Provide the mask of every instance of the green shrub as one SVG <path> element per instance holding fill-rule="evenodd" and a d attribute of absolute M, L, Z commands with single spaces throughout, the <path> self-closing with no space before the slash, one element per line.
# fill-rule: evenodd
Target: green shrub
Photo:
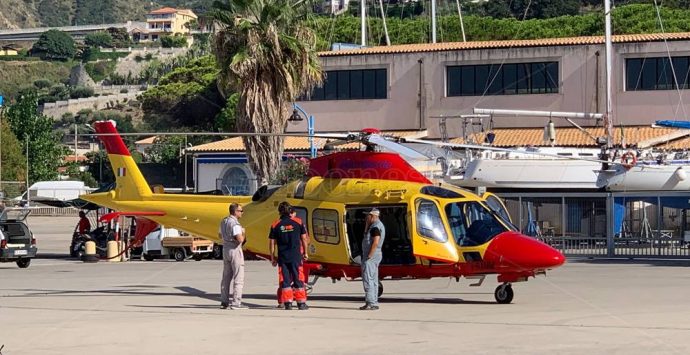
<path fill-rule="evenodd" d="M 51 87 L 52 85 L 53 87 L 53 82 L 47 79 L 38 79 L 33 82 L 33 85 L 40 90 L 41 89 L 46 89 Z"/>
<path fill-rule="evenodd" d="M 111 61 L 99 61 L 101 62 L 89 63 L 85 64 L 85 69 L 94 81 L 98 82 L 107 78 L 114 70 L 117 62 Z"/>
<path fill-rule="evenodd" d="M 70 96 L 73 99 L 92 97 L 94 95 L 94 91 L 93 88 L 81 86 L 76 86 L 71 89 Z"/>
<path fill-rule="evenodd" d="M 160 38 L 161 46 L 164 48 L 179 48 L 186 47 L 187 45 L 187 41 L 186 37 L 182 36 L 171 36 L 165 35 L 167 36 L 163 36 Z"/>
<path fill-rule="evenodd" d="M 112 47 L 113 38 L 112 38 L 111 34 L 105 31 L 98 32 L 89 34 L 85 37 L 84 43 L 88 46 L 93 47 Z"/>

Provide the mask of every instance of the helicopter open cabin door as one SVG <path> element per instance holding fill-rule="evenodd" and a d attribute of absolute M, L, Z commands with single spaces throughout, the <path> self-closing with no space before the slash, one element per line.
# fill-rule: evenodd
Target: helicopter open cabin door
<path fill-rule="evenodd" d="M 424 196 L 419 196 L 414 199 L 413 221 L 412 242 L 414 255 L 420 257 L 442 262 L 455 263 L 459 261 L 459 253 L 453 239 L 449 235 L 443 215 L 443 211 L 434 200 Z"/>
<path fill-rule="evenodd" d="M 485 200 L 486 205 L 494 212 L 506 221 L 512 224 L 512 220 L 503 201 L 499 197 L 494 194 L 489 192 L 485 192 L 481 197 Z"/>

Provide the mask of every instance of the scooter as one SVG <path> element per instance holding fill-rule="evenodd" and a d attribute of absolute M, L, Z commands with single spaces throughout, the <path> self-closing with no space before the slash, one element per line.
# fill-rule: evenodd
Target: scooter
<path fill-rule="evenodd" d="M 101 257 L 106 257 L 107 251 L 107 242 L 111 240 L 115 240 L 113 233 L 109 231 L 106 231 L 105 226 L 101 226 L 86 234 L 81 234 L 77 232 L 74 233 L 70 247 L 70 256 L 80 258 L 84 255 L 86 242 L 91 241 L 95 242 L 96 246 L 96 253 Z"/>

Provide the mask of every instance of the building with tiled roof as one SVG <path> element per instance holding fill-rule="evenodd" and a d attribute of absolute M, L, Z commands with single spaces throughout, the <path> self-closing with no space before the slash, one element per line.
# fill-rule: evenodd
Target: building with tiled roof
<path fill-rule="evenodd" d="M 427 129 L 431 138 L 441 138 L 439 126 L 440 117 L 457 116 L 472 113 L 474 108 L 583 112 L 605 112 L 605 75 L 604 40 L 601 36 L 524 40 L 487 41 L 381 46 L 318 53 L 326 76 L 324 83 L 298 104 L 317 119 L 317 130 L 329 131 L 358 130 L 369 126 L 385 130 L 412 130 Z M 690 100 L 679 101 L 678 91 L 685 95 L 690 86 L 686 79 L 690 73 L 690 33 L 616 35 L 613 39 L 613 88 L 614 122 L 616 126 L 649 126 L 656 120 L 667 119 L 686 120 L 690 109 Z M 511 117 L 496 116 L 483 122 L 486 130 L 490 123 L 497 128 L 542 128 L 549 118 Z M 448 137 L 462 137 L 462 122 L 458 119 L 447 119 Z M 672 81 L 667 51 L 673 61 L 679 83 Z M 594 120 L 577 120 L 578 125 L 587 127 L 602 126 Z M 289 131 L 306 131 L 306 122 L 288 127 Z M 557 126 L 570 126 L 566 121 L 553 119 Z"/>
<path fill-rule="evenodd" d="M 660 128 L 649 126 L 628 126 L 614 129 L 614 141 L 617 145 L 623 143 L 627 146 L 635 146 L 641 148 L 652 148 L 672 150 L 685 150 L 690 149 L 690 130 L 682 130 L 671 128 Z M 500 147 L 552 146 L 552 142 L 544 141 L 544 128 L 500 128 L 492 130 L 495 135 L 493 146 Z M 599 147 L 592 137 L 601 137 L 605 135 L 603 127 L 590 127 L 584 128 L 584 132 L 574 127 L 561 127 L 556 129 L 556 138 L 553 144 L 560 147 L 593 148 Z M 467 140 L 459 137 L 450 140 L 451 143 L 461 143 L 484 142 L 486 135 L 489 131 L 470 133 Z"/>
<path fill-rule="evenodd" d="M 190 34 L 190 29 L 185 25 L 199 17 L 190 9 L 178 9 L 170 7 L 164 7 L 159 9 L 153 10 L 146 15 L 146 22 L 147 24 L 146 33 L 140 33 L 140 41 L 155 41 L 159 40 L 161 36 L 170 35 L 186 35 Z"/>

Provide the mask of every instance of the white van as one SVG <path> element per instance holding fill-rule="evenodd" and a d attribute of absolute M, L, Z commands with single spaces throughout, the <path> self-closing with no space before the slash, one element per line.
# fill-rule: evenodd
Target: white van
<path fill-rule="evenodd" d="M 49 198 L 62 201 L 75 199 L 84 194 L 88 193 L 93 190 L 86 186 L 83 181 L 42 181 L 32 184 L 24 194 L 14 199 L 19 203 L 29 200 Z"/>

